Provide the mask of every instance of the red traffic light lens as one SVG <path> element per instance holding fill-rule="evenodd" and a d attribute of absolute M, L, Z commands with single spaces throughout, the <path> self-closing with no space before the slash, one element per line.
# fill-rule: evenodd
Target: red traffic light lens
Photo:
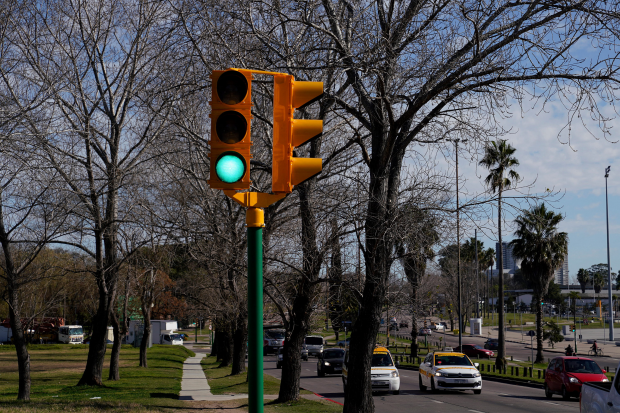
<path fill-rule="evenodd" d="M 236 105 L 244 100 L 248 92 L 248 82 L 245 76 L 236 71 L 227 71 L 219 77 L 217 84 L 217 95 L 223 103 L 230 105 Z"/>

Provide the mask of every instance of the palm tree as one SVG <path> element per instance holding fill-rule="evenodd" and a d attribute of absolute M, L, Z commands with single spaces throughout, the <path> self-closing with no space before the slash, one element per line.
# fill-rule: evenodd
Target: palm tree
<path fill-rule="evenodd" d="M 590 273 L 585 269 L 582 268 L 578 270 L 577 276 L 577 280 L 579 283 L 583 294 L 584 293 L 585 293 L 586 286 L 589 281 L 591 281 L 590 278 Z"/>
<path fill-rule="evenodd" d="M 540 299 L 547 293 L 549 285 L 554 276 L 555 271 L 561 266 L 567 254 L 568 248 L 568 235 L 564 232 L 558 232 L 558 225 L 564 218 L 561 214 L 557 214 L 552 211 L 547 210 L 544 204 L 540 204 L 516 218 L 517 229 L 514 234 L 516 238 L 510 244 L 513 248 L 513 256 L 522 259 L 521 268 L 523 275 L 532 285 L 536 309 L 537 348 L 536 363 L 544 362 L 543 351 L 542 307 Z"/>
<path fill-rule="evenodd" d="M 493 267 L 495 260 L 495 252 L 493 248 L 489 248 L 484 251 L 482 260 L 481 261 L 481 267 L 487 269 L 487 279 L 488 277 L 488 269 Z M 490 311 L 489 303 L 490 293 L 490 288 L 487 282 L 486 306 L 488 315 L 489 316 Z"/>
<path fill-rule="evenodd" d="M 485 148 L 485 155 L 479 164 L 486 167 L 490 172 L 485 181 L 492 193 L 498 192 L 498 233 L 499 249 L 498 253 L 499 269 L 498 316 L 499 324 L 498 345 L 498 355 L 496 359 L 496 365 L 504 370 L 506 365 L 505 354 L 504 319 L 504 314 L 503 295 L 504 291 L 503 268 L 502 234 L 501 227 L 502 193 L 509 188 L 520 179 L 519 175 L 513 168 L 519 165 L 519 161 L 513 156 L 516 150 L 505 140 L 499 140 L 499 142 L 491 141 L 489 145 Z"/>

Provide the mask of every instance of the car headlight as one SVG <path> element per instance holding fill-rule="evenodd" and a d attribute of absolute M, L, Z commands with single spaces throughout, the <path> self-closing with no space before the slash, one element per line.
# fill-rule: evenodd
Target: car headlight
<path fill-rule="evenodd" d="M 435 374 L 435 376 L 439 377 L 443 376 L 442 372 L 441 371 L 437 371 Z"/>
<path fill-rule="evenodd" d="M 609 380 L 607 379 L 603 379 L 602 382 L 609 382 Z"/>
<path fill-rule="evenodd" d="M 324 362 L 325 367 L 326 366 L 330 366 L 330 363 L 328 362 Z"/>
<path fill-rule="evenodd" d="M 474 373 L 473 376 L 476 377 L 481 377 L 481 374 L 479 373 Z"/>
<path fill-rule="evenodd" d="M 569 380 L 572 383 L 579 383 L 579 380 L 578 379 L 574 377 L 570 377 Z"/>
<path fill-rule="evenodd" d="M 394 370 L 396 371 L 392 371 L 391 373 L 391 377 L 393 378 L 395 378 L 399 377 L 399 375 L 398 371 Z"/>

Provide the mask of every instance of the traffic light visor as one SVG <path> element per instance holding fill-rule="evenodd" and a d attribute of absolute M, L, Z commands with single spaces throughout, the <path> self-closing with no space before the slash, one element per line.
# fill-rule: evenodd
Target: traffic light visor
<path fill-rule="evenodd" d="M 219 99 L 224 103 L 230 105 L 234 105 L 238 104 L 244 100 L 248 92 L 249 85 L 245 76 L 237 71 L 229 70 L 222 74 L 217 81 L 217 86 L 216 88 Z"/>
<path fill-rule="evenodd" d="M 217 160 L 215 168 L 217 176 L 223 183 L 235 183 L 242 179 L 246 170 L 246 164 L 242 156 L 234 152 L 225 152 Z"/>
<path fill-rule="evenodd" d="M 216 122 L 216 132 L 217 136 L 221 142 L 229 144 L 234 144 L 242 141 L 245 137 L 248 130 L 248 123 L 245 117 L 240 113 L 236 111 L 226 111 L 217 117 Z"/>

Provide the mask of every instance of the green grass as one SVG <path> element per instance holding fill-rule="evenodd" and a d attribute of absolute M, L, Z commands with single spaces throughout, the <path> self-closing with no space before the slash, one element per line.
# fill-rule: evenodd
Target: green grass
<path fill-rule="evenodd" d="M 121 350 L 120 369 L 121 381 L 109 381 L 107 367 L 103 372 L 103 387 L 76 386 L 83 372 L 86 362 L 88 346 L 84 345 L 71 346 L 67 345 L 30 345 L 29 350 L 31 361 L 31 403 L 16 402 L 18 387 L 18 377 L 17 364 L 14 346 L 0 346 L 0 411 L 13 411 L 17 407 L 29 406 L 24 411 L 65 411 L 74 409 L 81 411 L 167 411 L 182 407 L 185 403 L 176 399 L 181 388 L 182 368 L 184 360 L 194 353 L 181 346 L 155 346 L 147 351 L 149 368 L 139 368 L 139 349 L 124 345 Z M 110 351 L 108 349 L 104 366 L 108 367 Z"/>
<path fill-rule="evenodd" d="M 264 409 L 265 413 L 274 413 L 278 412 L 293 413 L 322 413 L 341 412 L 343 407 L 333 402 L 325 401 L 314 401 L 303 399 L 298 400 L 300 401 L 288 403 L 278 403 L 276 400 L 265 404 Z"/>
<path fill-rule="evenodd" d="M 208 380 L 211 391 L 214 395 L 229 394 L 248 394 L 247 372 L 235 376 L 231 376 L 232 366 L 226 367 L 218 368 L 219 363 L 216 361 L 216 357 L 207 357 L 202 360 L 203 369 Z M 278 395 L 281 381 L 271 376 L 266 374 L 263 376 L 264 384 L 264 394 L 271 395 Z M 306 391 L 302 391 L 301 394 L 313 394 L 310 392 Z"/>

